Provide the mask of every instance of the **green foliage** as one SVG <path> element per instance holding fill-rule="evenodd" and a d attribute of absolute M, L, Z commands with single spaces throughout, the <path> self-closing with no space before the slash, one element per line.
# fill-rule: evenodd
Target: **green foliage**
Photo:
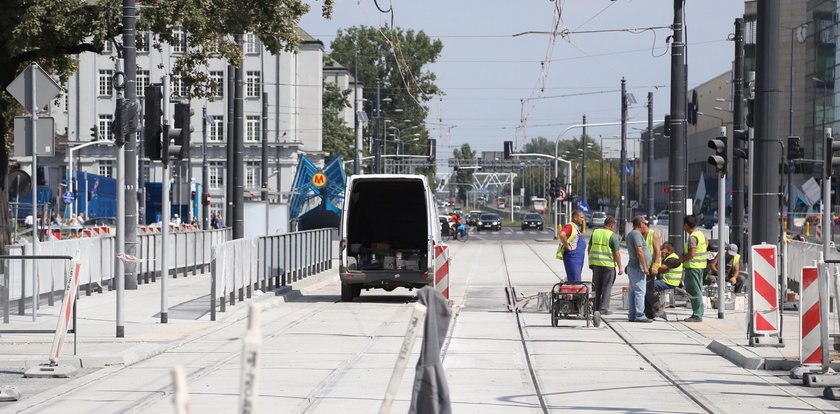
<path fill-rule="evenodd" d="M 464 184 L 471 184 L 473 180 L 474 169 L 462 169 L 455 172 L 450 182 L 458 184 L 454 186 L 457 188 L 458 199 L 463 201 L 466 206 L 467 203 L 467 192 L 472 188 L 468 185 L 461 185 Z M 453 158 L 465 160 L 474 160 L 476 157 L 476 151 L 471 149 L 470 145 L 468 143 L 464 143 L 461 147 L 453 150 Z M 450 193 L 454 190 L 450 189 Z"/>
<path fill-rule="evenodd" d="M 331 44 L 331 58 L 353 72 L 354 62 L 358 65 L 358 79 L 363 85 L 366 99 L 363 109 L 371 119 L 368 128 L 373 126 L 377 78 L 381 80 L 381 107 L 383 118 L 393 120 L 388 125 L 401 129 L 407 154 L 424 155 L 429 134 L 424 122 L 428 114 L 427 103 L 433 95 L 440 94 L 441 90 L 435 84 L 436 76 L 433 72 L 423 69 L 427 64 L 435 62 L 441 53 L 443 46 L 442 41 L 430 39 L 423 31 L 405 30 L 398 28 L 379 28 L 364 26 L 359 26 L 339 30 L 336 38 Z M 419 141 L 409 142 L 414 133 L 420 133 Z M 366 131 L 365 136 L 370 136 L 370 132 Z M 390 102 L 384 99 L 391 98 Z"/>
<path fill-rule="evenodd" d="M 324 82 L 324 86 L 322 102 L 323 112 L 322 120 L 323 124 L 323 150 L 329 153 L 331 157 L 339 155 L 345 160 L 352 160 L 354 153 L 354 137 L 352 129 L 344 125 L 343 121 L 339 116 L 342 110 L 350 106 L 350 102 L 348 98 L 352 90 L 341 90 L 335 84 L 328 82 Z"/>

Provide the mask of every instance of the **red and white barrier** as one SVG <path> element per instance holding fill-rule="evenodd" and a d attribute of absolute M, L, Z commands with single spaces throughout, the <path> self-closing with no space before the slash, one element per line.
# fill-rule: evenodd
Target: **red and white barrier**
<path fill-rule="evenodd" d="M 76 297 L 80 275 L 81 263 L 77 258 L 70 261 L 70 272 L 63 298 L 61 310 L 58 319 L 56 327 L 56 332 L 49 357 L 51 365 L 56 365 L 60 357 L 63 345 L 65 341 Z"/>
<path fill-rule="evenodd" d="M 820 327 L 821 322 L 819 288 L 818 279 L 819 271 L 816 266 L 807 266 L 802 268 L 800 290 L 800 312 L 801 330 L 800 353 L 800 360 L 803 365 L 822 365 L 822 355 Z"/>
<path fill-rule="evenodd" d="M 822 224 L 821 222 L 816 225 L 816 237 L 821 240 L 822 238 Z"/>
<path fill-rule="evenodd" d="M 435 264 L 434 268 L 435 272 L 434 276 L 435 280 L 434 286 L 445 298 L 449 299 L 449 263 L 450 259 L 448 246 L 444 245 L 435 245 Z"/>
<path fill-rule="evenodd" d="M 763 244 L 751 247 L 752 276 L 752 300 L 753 306 L 752 325 L 754 333 L 769 335 L 770 334 L 778 334 L 779 330 L 778 286 L 777 253 L 775 245 Z"/>

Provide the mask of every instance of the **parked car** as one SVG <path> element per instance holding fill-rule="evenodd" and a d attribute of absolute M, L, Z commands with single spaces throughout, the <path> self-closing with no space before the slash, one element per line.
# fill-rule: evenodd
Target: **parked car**
<path fill-rule="evenodd" d="M 592 212 L 592 216 L 590 224 L 593 227 L 603 227 L 607 216 L 605 212 L 600 211 Z"/>
<path fill-rule="evenodd" d="M 500 231 L 502 227 L 502 221 L 499 215 L 490 213 L 485 213 L 480 216 L 479 223 L 476 227 L 476 231 L 487 230 L 491 230 Z"/>
<path fill-rule="evenodd" d="M 656 224 L 658 225 L 665 226 L 669 225 L 669 211 L 665 210 L 663 210 L 657 215 L 656 220 Z"/>
<path fill-rule="evenodd" d="M 524 230 L 531 228 L 536 228 L 543 231 L 544 225 L 544 221 L 542 217 L 538 214 L 526 214 L 521 222 L 521 229 Z"/>

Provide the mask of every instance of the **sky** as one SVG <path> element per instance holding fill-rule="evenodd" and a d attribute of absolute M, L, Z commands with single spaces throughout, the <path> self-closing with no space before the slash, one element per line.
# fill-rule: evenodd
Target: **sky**
<path fill-rule="evenodd" d="M 383 9 L 393 7 L 395 26 L 408 29 L 422 30 L 431 37 L 440 39 L 444 45 L 440 59 L 424 68 L 437 74 L 437 84 L 445 93 L 430 100 L 427 122 L 431 137 L 438 138 L 438 160 L 448 158 L 453 148 L 469 143 L 477 151 L 503 151 L 503 141 L 514 140 L 517 149 L 533 137 L 543 136 L 553 141 L 569 126 L 580 122 L 585 113 L 588 123 L 620 122 L 620 86 L 622 77 L 638 103 L 630 107 L 628 114 L 631 121 L 647 121 L 646 93 L 654 92 L 654 119 L 661 119 L 670 109 L 670 51 L 665 40 L 672 32 L 668 29 L 621 31 L 614 30 L 670 26 L 673 21 L 673 0 L 391 0 L 378 0 Z M 744 3 L 738 0 L 688 0 L 685 8 L 689 89 L 730 70 L 735 47 L 727 39 L 734 30 L 734 19 L 743 15 Z M 324 42 L 327 53 L 338 29 L 359 25 L 380 26 L 390 23 L 391 15 L 378 12 L 373 0 L 336 0 L 333 19 L 327 20 L 320 16 L 320 2 L 306 0 L 314 10 L 301 19 L 301 28 Z M 596 139 L 603 138 L 608 157 L 617 155 L 619 127 L 588 128 L 588 134 Z M 559 33 L 568 30 L 567 36 L 540 34 L 512 35 L 530 31 L 550 32 L 556 20 Z M 638 138 L 643 125 L 628 127 L 628 139 Z M 561 137 L 565 139 L 579 136 L 579 130 L 572 130 Z M 560 18 L 554 19 L 558 5 Z"/>

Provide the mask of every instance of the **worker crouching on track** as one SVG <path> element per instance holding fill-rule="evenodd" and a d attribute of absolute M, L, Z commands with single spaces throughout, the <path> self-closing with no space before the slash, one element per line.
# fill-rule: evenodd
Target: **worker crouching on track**
<path fill-rule="evenodd" d="M 608 315 L 612 313 L 609 309 L 611 296 L 611 290 L 616 277 L 616 265 L 618 269 L 618 274 L 623 275 L 620 251 L 620 241 L 614 231 L 616 222 L 615 218 L 607 216 L 603 228 L 595 229 L 591 236 L 588 250 L 589 256 L 589 267 L 592 271 L 593 289 L 595 293 L 594 307 L 603 315 Z"/>
<path fill-rule="evenodd" d="M 660 305 L 660 300 L 659 293 L 665 290 L 678 288 L 682 282 L 683 274 L 683 266 L 679 259 L 679 256 L 674 253 L 674 245 L 670 242 L 664 242 L 661 247 L 661 263 L 657 270 L 658 275 L 653 282 L 648 285 L 648 290 L 646 298 L 646 315 L 654 315 L 649 317 L 660 317 L 667 320 L 667 315 Z"/>
<path fill-rule="evenodd" d="M 742 275 L 740 273 L 740 261 L 741 257 L 738 251 L 738 246 L 734 243 L 729 245 L 726 250 L 725 263 L 725 270 L 726 278 L 734 287 L 735 293 L 744 293 L 747 279 Z M 718 271 L 718 258 L 717 254 L 710 264 L 711 274 L 716 276 Z"/>
<path fill-rule="evenodd" d="M 557 249 L 556 258 L 563 260 L 567 281 L 572 282 L 577 281 L 581 281 L 581 275 L 585 258 L 586 242 L 583 238 L 582 233 L 582 227 L 584 224 L 584 214 L 581 210 L 575 209 L 572 214 L 572 221 L 564 226 L 558 233 L 560 244 Z"/>

